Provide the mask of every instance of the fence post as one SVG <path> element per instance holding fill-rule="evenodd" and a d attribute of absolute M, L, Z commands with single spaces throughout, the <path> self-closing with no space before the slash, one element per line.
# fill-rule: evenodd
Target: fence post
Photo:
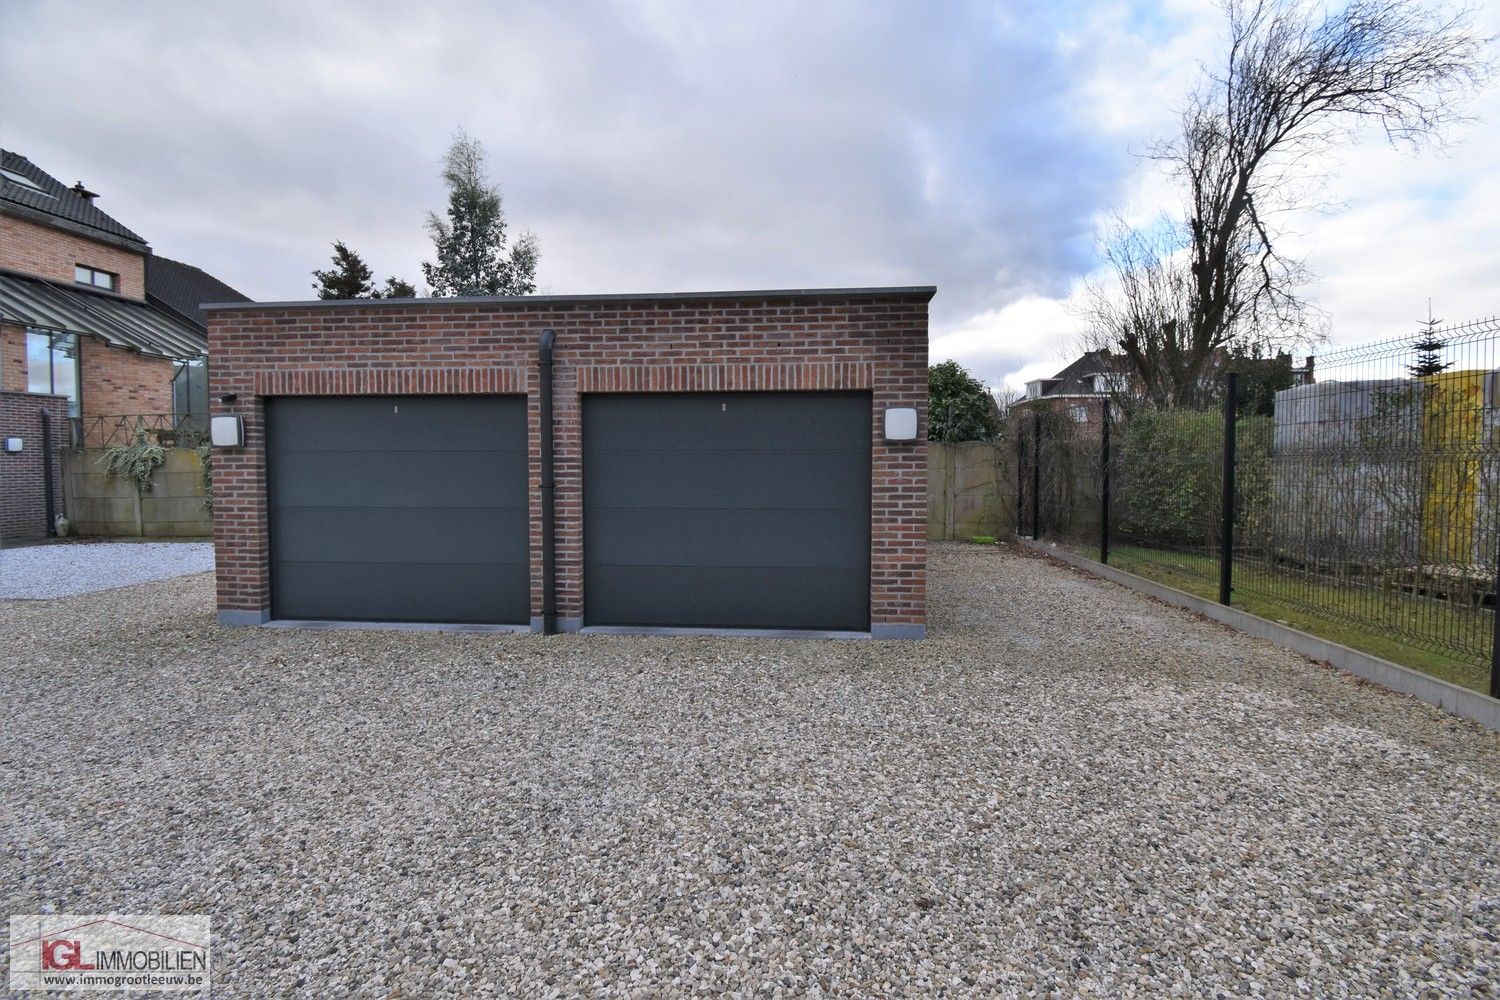
<path fill-rule="evenodd" d="M 1017 484 L 1016 507 L 1016 536 L 1020 536 L 1024 533 L 1025 436 L 1020 419 L 1018 414 L 1015 424 L 1015 429 L 1017 444 Z"/>
<path fill-rule="evenodd" d="M 1111 442 L 1111 402 L 1108 397 L 1101 401 L 1102 411 L 1101 436 L 1101 509 L 1100 532 L 1100 563 L 1108 564 L 1110 540 L 1110 510 L 1111 474 L 1110 470 L 1111 458 L 1110 450 Z"/>
<path fill-rule="evenodd" d="M 1490 697 L 1500 699 L 1500 544 L 1497 544 L 1497 566 L 1492 608 L 1494 612 L 1490 677 Z M 1495 533 L 1500 537 L 1500 529 Z"/>
<path fill-rule="evenodd" d="M 1236 428 L 1238 384 L 1238 372 L 1227 372 L 1224 402 L 1223 480 L 1221 501 L 1222 509 L 1219 603 L 1230 606 L 1232 599 L 1233 532 L 1235 496 Z"/>
<path fill-rule="evenodd" d="M 1040 487 L 1040 447 L 1042 419 L 1040 409 L 1034 411 L 1033 430 L 1032 509 L 1032 540 L 1040 540 L 1040 525 L 1039 521 L 1040 511 L 1039 497 Z"/>
<path fill-rule="evenodd" d="M 52 423 L 51 412 L 43 406 L 38 409 L 41 425 L 41 440 L 44 486 L 44 504 L 46 523 L 45 528 L 47 537 L 56 536 L 55 500 L 54 495 L 54 459 L 52 441 Z"/>

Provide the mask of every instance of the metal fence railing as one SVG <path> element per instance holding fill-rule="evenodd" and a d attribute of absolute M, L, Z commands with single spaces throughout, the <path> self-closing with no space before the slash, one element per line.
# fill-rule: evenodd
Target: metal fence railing
<path fill-rule="evenodd" d="M 99 415 L 71 419 L 71 446 L 85 448 L 105 448 L 129 444 L 139 435 L 143 435 L 150 441 L 165 446 L 196 447 L 207 441 L 208 429 L 207 417 L 202 415 L 145 414 Z"/>
<path fill-rule="evenodd" d="M 1051 540 L 1124 569 L 1273 618 L 1500 697 L 1496 610 L 1500 553 L 1500 321 L 1487 320 L 1336 351 L 1294 370 L 1288 359 L 1244 359 L 1225 364 L 1211 405 L 1193 409 L 1152 409 L 1126 396 L 1075 400 L 1053 411 L 1037 406 L 1017 416 L 1018 533 Z"/>

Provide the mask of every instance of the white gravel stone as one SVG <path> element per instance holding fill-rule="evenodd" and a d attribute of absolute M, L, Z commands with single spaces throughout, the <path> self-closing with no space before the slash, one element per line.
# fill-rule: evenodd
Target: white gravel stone
<path fill-rule="evenodd" d="M 45 544 L 0 550 L 0 598 L 45 599 L 90 593 L 184 575 L 211 571 L 214 567 L 213 545 L 209 542 L 105 542 L 80 541 Z"/>
<path fill-rule="evenodd" d="M 205 913 L 214 919 L 216 997 L 702 996 L 1494 997 L 1500 954 L 1500 740 L 1474 726 L 1133 593 L 1008 549 L 939 545 L 931 553 L 932 638 L 925 643 L 216 629 L 207 575 L 52 602 L 1 602 L 0 899 L 9 911 Z"/>

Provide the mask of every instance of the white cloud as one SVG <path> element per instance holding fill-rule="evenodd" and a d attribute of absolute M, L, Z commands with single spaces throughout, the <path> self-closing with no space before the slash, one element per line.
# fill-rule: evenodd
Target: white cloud
<path fill-rule="evenodd" d="M 0 37 L 1 141 L 69 182 L 80 178 L 102 193 L 101 206 L 147 237 L 160 252 L 201 265 L 258 298 L 305 298 L 334 238 L 358 248 L 377 272 L 415 279 L 428 247 L 422 214 L 443 204 L 438 158 L 457 125 L 486 142 L 513 221 L 542 237 L 541 284 L 552 292 L 935 282 L 932 356 L 971 363 L 994 385 L 1056 370 L 1078 327 L 1066 305 L 1095 264 L 1092 234 L 1112 209 L 1141 222 L 1173 202 L 1161 172 L 1132 156 L 1172 124 L 1174 106 L 1221 29 L 1210 0 L 1113 1 L 1062 9 L 1024 3 L 919 5 L 777 0 L 735 7 L 668 0 L 563 4 L 270 2 L 243 9 L 172 0 L 128 5 L 92 0 L 9 0 Z M 1483 311 L 1497 272 L 1494 127 L 1485 125 L 1449 158 L 1401 159 L 1361 146 L 1333 187 L 1350 208 L 1318 223 L 1306 250 L 1339 335 L 1408 316 L 1432 294 L 1442 315 Z M 1478 109 L 1493 122 L 1500 113 L 1494 96 Z"/>

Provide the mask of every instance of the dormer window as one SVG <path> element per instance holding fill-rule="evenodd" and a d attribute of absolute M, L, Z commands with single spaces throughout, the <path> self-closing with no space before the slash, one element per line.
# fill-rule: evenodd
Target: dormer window
<path fill-rule="evenodd" d="M 54 197 L 44 190 L 35 182 L 29 178 L 17 172 L 6 169 L 0 168 L 0 174 L 7 182 L 48 197 Z"/>
<path fill-rule="evenodd" d="M 75 282 L 79 284 L 112 291 L 118 291 L 118 274 L 78 264 L 75 268 Z"/>

